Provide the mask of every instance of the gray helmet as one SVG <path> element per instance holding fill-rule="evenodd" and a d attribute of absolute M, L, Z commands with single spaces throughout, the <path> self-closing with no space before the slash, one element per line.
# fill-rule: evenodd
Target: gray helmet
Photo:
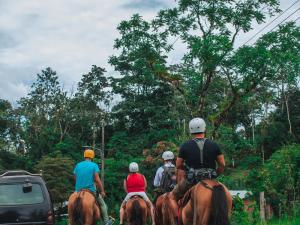
<path fill-rule="evenodd" d="M 174 159 L 174 155 L 173 152 L 169 151 L 165 151 L 164 153 L 163 151 L 162 158 L 165 160 L 170 160 Z"/>
<path fill-rule="evenodd" d="M 206 128 L 206 124 L 204 120 L 201 118 L 193 118 L 189 123 L 189 130 L 191 134 L 200 133 L 201 133 L 205 132 Z"/>
<path fill-rule="evenodd" d="M 137 163 L 135 162 L 131 162 L 129 165 L 129 171 L 133 173 L 138 172 L 139 171 L 139 167 Z"/>

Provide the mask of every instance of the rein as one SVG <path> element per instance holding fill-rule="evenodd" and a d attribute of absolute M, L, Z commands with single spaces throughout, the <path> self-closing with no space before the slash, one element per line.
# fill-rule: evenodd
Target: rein
<path fill-rule="evenodd" d="M 199 182 L 201 184 L 206 188 L 212 191 L 213 191 L 213 187 L 209 186 L 207 183 L 202 180 Z M 217 185 L 218 185 L 218 184 L 217 183 Z M 216 186 L 216 185 L 215 184 L 215 186 Z"/>

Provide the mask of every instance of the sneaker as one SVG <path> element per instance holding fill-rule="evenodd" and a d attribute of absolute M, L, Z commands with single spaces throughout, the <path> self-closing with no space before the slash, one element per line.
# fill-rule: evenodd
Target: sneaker
<path fill-rule="evenodd" d="M 110 215 L 108 221 L 106 225 L 113 225 L 113 224 L 115 221 L 116 220 L 112 217 Z"/>

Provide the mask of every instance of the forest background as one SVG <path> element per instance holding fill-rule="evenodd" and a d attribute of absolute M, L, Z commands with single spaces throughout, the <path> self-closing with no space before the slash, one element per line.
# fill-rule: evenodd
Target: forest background
<path fill-rule="evenodd" d="M 165 150 L 171 150 L 176 154 L 181 144 L 190 138 L 188 132 L 188 121 L 194 117 L 203 117 L 208 125 L 207 136 L 217 142 L 226 158 L 227 166 L 225 174 L 218 178 L 232 190 L 247 190 L 253 192 L 253 200 L 258 200 L 258 193 L 264 190 L 268 204 L 272 205 L 275 217 L 285 215 L 294 217 L 299 215 L 300 197 L 300 97 L 299 81 L 300 61 L 300 29 L 295 22 L 282 23 L 275 29 L 262 36 L 252 45 L 235 46 L 236 35 L 250 31 L 253 22 L 263 23 L 266 17 L 280 12 L 278 1 L 272 0 L 227 1 L 222 0 L 206 1 L 180 0 L 174 8 L 161 10 L 153 20 L 147 22 L 141 15 L 135 14 L 129 20 L 121 22 L 117 28 L 119 36 L 114 45 L 117 53 L 108 59 L 115 72 L 112 76 L 108 76 L 105 69 L 98 65 L 93 65 L 90 71 L 83 75 L 75 90 L 65 90 L 59 82 L 58 76 L 53 68 L 46 68 L 39 73 L 28 94 L 18 101 L 17 107 L 13 108 L 10 102 L 4 99 L 0 99 L 0 170 L 15 169 L 23 169 L 33 172 L 42 171 L 55 203 L 62 204 L 74 189 L 72 173 L 75 164 L 83 159 L 83 146 L 91 146 L 96 149 L 97 157 L 96 162 L 100 163 L 100 149 L 102 149 L 102 127 L 104 127 L 105 159 L 104 181 L 110 213 L 116 216 L 120 203 L 125 195 L 122 186 L 122 182 L 128 171 L 128 164 L 132 161 L 138 162 L 149 183 L 149 195 L 153 196 L 152 183 L 156 169 L 162 164 L 161 153 Z M 177 40 L 187 46 L 180 62 L 173 64 L 167 61 Z M 243 223 L 255 224 L 255 218 L 245 217 Z"/>

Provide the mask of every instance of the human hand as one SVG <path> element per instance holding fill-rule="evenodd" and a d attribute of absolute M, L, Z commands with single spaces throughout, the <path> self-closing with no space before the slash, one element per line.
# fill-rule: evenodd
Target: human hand
<path fill-rule="evenodd" d="M 101 191 L 100 194 L 104 199 L 106 196 L 106 195 L 105 191 Z"/>

